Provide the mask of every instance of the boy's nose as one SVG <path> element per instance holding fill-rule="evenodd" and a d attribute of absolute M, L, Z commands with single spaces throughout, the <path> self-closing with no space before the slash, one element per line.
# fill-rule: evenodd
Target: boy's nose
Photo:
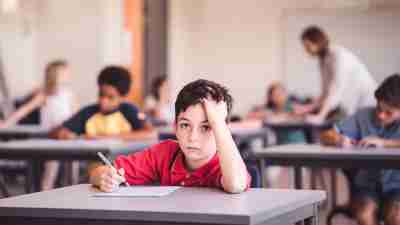
<path fill-rule="evenodd" d="M 191 129 L 189 136 L 189 140 L 192 141 L 196 141 L 198 138 L 198 133 L 197 129 Z"/>

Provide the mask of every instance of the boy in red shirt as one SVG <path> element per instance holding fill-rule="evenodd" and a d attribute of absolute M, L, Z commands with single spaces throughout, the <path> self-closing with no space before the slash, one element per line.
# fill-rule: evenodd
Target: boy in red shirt
<path fill-rule="evenodd" d="M 136 186 L 158 182 L 162 185 L 168 185 L 212 187 L 218 187 L 229 193 L 239 193 L 245 191 L 249 186 L 251 179 L 237 148 L 227 124 L 227 119 L 232 107 L 232 98 L 225 87 L 211 81 L 203 80 L 197 80 L 186 85 L 180 92 L 175 103 L 175 131 L 178 142 L 172 140 L 168 140 L 155 145 L 144 151 L 127 156 L 118 156 L 114 162 L 118 172 L 107 166 L 101 166 L 91 171 L 90 176 L 90 182 L 105 192 L 113 192 L 123 181 Z"/>

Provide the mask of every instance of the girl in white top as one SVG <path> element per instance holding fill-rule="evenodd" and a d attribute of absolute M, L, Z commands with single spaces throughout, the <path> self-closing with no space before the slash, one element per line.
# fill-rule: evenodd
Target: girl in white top
<path fill-rule="evenodd" d="M 170 88 L 169 84 L 168 77 L 164 75 L 157 77 L 153 80 L 152 86 L 151 95 L 146 97 L 145 104 L 145 111 L 147 115 L 149 115 L 154 125 L 165 125 L 172 124 L 175 118 L 174 109 L 174 105 L 171 101 L 170 94 Z"/>
<path fill-rule="evenodd" d="M 40 107 L 40 125 L 50 130 L 60 125 L 74 113 L 75 103 L 73 93 L 65 86 L 70 77 L 70 71 L 67 62 L 63 60 L 56 60 L 48 64 L 45 71 L 45 81 L 43 87 L 35 91 L 31 100 L 22 106 L 16 111 L 11 114 L 10 117 L 5 120 L 0 122 L 0 127 L 5 127 L 14 125 L 24 117 L 36 109 Z M 47 190 L 53 188 L 59 168 L 59 162 L 55 161 L 47 161 L 44 166 L 45 166 L 43 177 L 41 185 L 42 190 Z M 78 167 L 75 162 L 75 167 Z M 75 168 L 75 174 L 77 169 Z"/>
<path fill-rule="evenodd" d="M 374 92 L 378 85 L 365 66 L 358 57 L 348 50 L 339 46 L 331 45 L 327 36 L 319 27 L 311 26 L 304 30 L 301 38 L 306 52 L 319 60 L 321 80 L 322 92 L 318 99 L 309 105 L 304 106 L 300 106 L 296 108 L 297 113 L 302 114 L 309 113 L 316 110 L 319 112 L 315 115 L 310 115 L 306 117 L 309 122 L 320 123 L 325 119 L 329 112 L 339 106 L 341 106 L 349 116 L 359 109 L 368 106 L 375 106 Z"/>

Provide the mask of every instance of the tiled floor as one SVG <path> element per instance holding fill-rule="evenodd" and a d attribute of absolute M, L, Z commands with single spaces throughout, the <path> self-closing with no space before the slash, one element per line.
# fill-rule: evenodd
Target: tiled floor
<path fill-rule="evenodd" d="M 278 178 L 274 182 L 270 182 L 272 188 L 291 188 L 290 181 L 291 176 L 288 168 L 281 168 L 279 173 L 276 171 L 269 172 L 271 176 Z M 338 189 L 339 190 L 338 197 L 339 203 L 346 203 L 347 199 L 348 192 L 345 179 L 342 175 L 339 176 Z M 12 181 L 7 184 L 9 188 L 12 195 L 17 195 L 24 194 L 24 188 L 23 186 L 24 180 L 21 176 L 21 178 Z M 354 221 L 341 216 L 337 216 L 334 220 L 334 225 L 357 225 Z M 330 209 L 330 200 L 327 205 L 327 207 L 323 208 L 321 212 L 320 225 L 325 225 L 325 218 Z M 329 187 L 329 173 L 327 170 L 323 172 L 324 179 Z M 304 179 L 307 188 L 309 183 L 309 177 L 307 171 Z"/>

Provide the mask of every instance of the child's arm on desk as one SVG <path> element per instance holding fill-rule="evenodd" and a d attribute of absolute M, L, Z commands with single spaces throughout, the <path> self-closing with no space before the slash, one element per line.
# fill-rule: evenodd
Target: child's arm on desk
<path fill-rule="evenodd" d="M 364 138 L 358 143 L 362 146 L 372 146 L 379 147 L 392 148 L 396 148 L 400 147 L 400 140 L 392 139 L 385 139 L 378 137 L 374 136 L 371 136 Z"/>
<path fill-rule="evenodd" d="M 61 127 L 56 128 L 49 132 L 49 138 L 55 139 L 66 140 L 77 139 L 78 137 L 78 135 L 67 128 L 61 126 Z"/>
<path fill-rule="evenodd" d="M 340 146 L 343 147 L 349 147 L 357 144 L 357 141 L 350 138 L 339 133 L 334 129 L 330 129 L 321 133 L 320 138 L 321 142 L 326 145 Z"/>

